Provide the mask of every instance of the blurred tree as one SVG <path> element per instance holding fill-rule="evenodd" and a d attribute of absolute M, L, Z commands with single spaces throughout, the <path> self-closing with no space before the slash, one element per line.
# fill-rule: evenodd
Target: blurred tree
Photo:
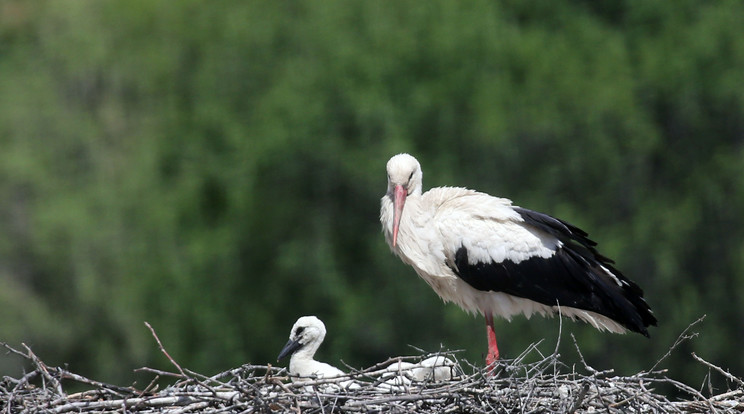
<path fill-rule="evenodd" d="M 44 359 L 108 381 L 129 380 L 132 369 L 144 365 L 167 367 L 141 322 L 149 320 L 173 356 L 187 367 L 207 373 L 243 364 L 272 362 L 298 315 L 317 314 L 329 328 L 323 357 L 361 366 L 413 351 L 407 343 L 431 350 L 441 347 L 466 349 L 465 357 L 478 364 L 484 349 L 482 321 L 443 304 L 412 272 L 389 253 L 378 228 L 379 200 L 385 189 L 384 164 L 393 153 L 413 152 L 423 163 L 426 186 L 461 185 L 514 199 L 515 203 L 559 216 L 588 230 L 625 273 L 644 287 L 661 323 L 649 339 L 601 334 L 582 324 L 563 324 L 563 350 L 568 361 L 575 357 L 566 335 L 573 332 L 590 363 L 629 372 L 650 368 L 689 323 L 708 313 L 699 337 L 669 359 L 675 377 L 696 382 L 703 377 L 686 352 L 693 349 L 712 362 L 741 373 L 742 315 L 735 298 L 744 291 L 744 87 L 743 5 L 734 1 L 664 3 L 571 1 L 539 2 L 249 2 L 49 1 L 32 3 L 8 0 L 0 4 L 0 201 L 0 341 L 29 343 Z M 518 355 L 529 343 L 545 338 L 551 351 L 558 333 L 557 320 L 516 320 L 499 325 L 505 357 Z"/>

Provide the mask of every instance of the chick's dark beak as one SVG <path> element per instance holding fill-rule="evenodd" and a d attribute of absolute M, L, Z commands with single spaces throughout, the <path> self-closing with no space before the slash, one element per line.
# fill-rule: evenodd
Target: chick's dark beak
<path fill-rule="evenodd" d="M 277 358 L 277 362 L 283 358 L 294 353 L 304 345 L 298 341 L 290 339 L 285 345 L 279 354 Z"/>

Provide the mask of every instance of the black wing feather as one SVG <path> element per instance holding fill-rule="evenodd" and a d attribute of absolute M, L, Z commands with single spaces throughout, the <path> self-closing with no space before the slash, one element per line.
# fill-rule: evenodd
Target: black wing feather
<path fill-rule="evenodd" d="M 595 242 L 589 239 L 586 232 L 566 222 L 548 215 L 519 207 L 514 207 L 526 224 L 555 237 L 563 243 L 551 258 L 534 257 L 517 263 L 510 261 L 469 264 L 467 248 L 462 247 L 456 252 L 453 269 L 459 277 L 476 289 L 486 291 L 497 291 L 532 300 L 550 306 L 558 304 L 594 312 L 609 317 L 629 329 L 648 336 L 647 327 L 658 322 L 643 298 L 643 290 L 612 266 L 613 261 L 598 253 Z M 620 286 L 614 279 L 621 280 Z"/>

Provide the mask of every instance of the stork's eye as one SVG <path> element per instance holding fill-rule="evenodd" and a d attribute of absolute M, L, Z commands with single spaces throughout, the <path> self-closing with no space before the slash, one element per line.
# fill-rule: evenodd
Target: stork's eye
<path fill-rule="evenodd" d="M 409 176 L 408 181 L 410 182 L 414 174 L 413 170 Z"/>

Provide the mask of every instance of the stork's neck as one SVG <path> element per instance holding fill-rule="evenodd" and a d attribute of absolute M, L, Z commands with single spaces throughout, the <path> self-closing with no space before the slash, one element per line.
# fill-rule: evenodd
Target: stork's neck
<path fill-rule="evenodd" d="M 296 358 L 299 360 L 312 360 L 319 347 L 322 342 L 322 338 L 319 340 L 314 340 L 303 346 L 292 355 L 292 359 Z"/>
<path fill-rule="evenodd" d="M 431 215 L 427 209 L 420 192 L 410 194 L 406 199 L 405 205 L 402 212 L 399 226 L 398 241 L 397 245 L 393 250 L 396 254 L 406 256 L 406 246 L 411 247 L 410 243 L 415 241 L 416 233 L 416 229 L 422 227 Z M 388 243 L 392 245 L 392 202 L 390 208 L 390 223 L 386 229 L 386 236 L 388 232 L 390 239 Z"/>
<path fill-rule="evenodd" d="M 412 185 L 410 193 L 408 194 L 408 198 L 415 197 L 420 197 L 422 194 L 422 183 L 418 182 Z"/>
<path fill-rule="evenodd" d="M 302 376 L 310 375 L 314 372 L 317 372 L 320 365 L 320 363 L 311 358 L 302 358 L 295 353 L 290 360 L 289 368 L 291 373 Z"/>
<path fill-rule="evenodd" d="M 381 213 L 380 218 L 385 239 L 393 252 L 401 257 L 402 248 L 401 243 L 405 243 L 405 239 L 409 239 L 413 236 L 412 229 L 415 223 L 421 222 L 422 218 L 429 214 L 422 214 L 422 205 L 425 194 L 421 193 L 420 185 L 414 187 L 414 190 L 406 196 L 405 201 L 400 218 L 397 245 L 393 247 L 393 234 L 395 210 L 394 201 L 394 191 L 389 189 L 385 196 L 382 197 L 381 204 Z"/>

